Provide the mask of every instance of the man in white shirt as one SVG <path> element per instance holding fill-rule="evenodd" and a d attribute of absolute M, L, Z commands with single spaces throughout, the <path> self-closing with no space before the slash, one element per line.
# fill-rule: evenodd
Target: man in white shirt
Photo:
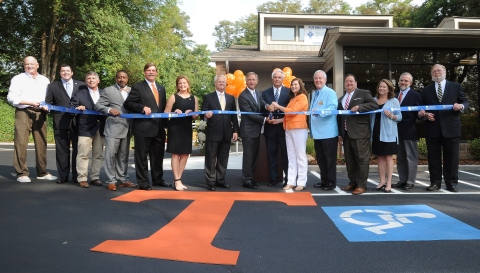
<path fill-rule="evenodd" d="M 28 144 L 30 131 L 32 132 L 36 153 L 36 165 L 37 179 L 55 180 L 58 178 L 48 173 L 46 169 L 47 162 L 46 157 L 46 140 L 47 136 L 46 123 L 46 112 L 40 108 L 40 103 L 45 100 L 47 87 L 50 82 L 46 77 L 38 73 L 39 64 L 36 58 L 29 56 L 24 59 L 23 63 L 25 72 L 18 75 L 12 78 L 7 99 L 9 103 L 16 107 L 15 118 L 14 153 L 14 166 L 18 182 L 31 182 L 29 175 L 29 171 L 26 162 Z"/>

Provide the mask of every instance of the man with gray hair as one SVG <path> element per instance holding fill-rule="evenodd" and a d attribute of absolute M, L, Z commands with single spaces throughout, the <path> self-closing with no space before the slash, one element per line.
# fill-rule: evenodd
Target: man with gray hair
<path fill-rule="evenodd" d="M 397 123 L 399 141 L 397 159 L 397 168 L 399 176 L 399 182 L 393 187 L 407 190 L 412 190 L 416 179 L 418 163 L 418 151 L 417 147 L 418 135 L 416 127 L 417 112 L 411 111 L 404 111 L 402 114 L 402 120 Z M 420 93 L 412 89 L 413 77 L 410 73 L 405 72 L 400 75 L 398 84 L 400 91 L 397 95 L 401 107 L 408 106 L 420 106 L 422 102 L 422 97 Z"/>
<path fill-rule="evenodd" d="M 315 188 L 321 188 L 326 191 L 336 189 L 336 155 L 338 139 L 338 133 L 337 118 L 335 114 L 327 113 L 322 114 L 317 113 L 310 116 L 310 124 L 311 134 L 314 139 L 314 145 L 317 163 L 319 167 L 321 176 L 321 182 L 314 185 Z M 332 111 L 338 109 L 338 99 L 335 91 L 327 86 L 326 87 L 327 76 L 325 72 L 321 70 L 317 70 L 313 75 L 315 89 L 312 93 L 312 98 L 310 106 L 310 111 L 315 111 L 328 110 Z"/>

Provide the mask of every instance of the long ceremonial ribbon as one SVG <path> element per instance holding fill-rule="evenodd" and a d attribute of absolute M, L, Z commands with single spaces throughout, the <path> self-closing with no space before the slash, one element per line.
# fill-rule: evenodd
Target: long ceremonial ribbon
<path fill-rule="evenodd" d="M 353 112 L 349 110 L 319 110 L 315 111 L 293 112 L 288 112 L 284 114 L 300 114 L 309 115 L 313 114 L 330 115 L 348 115 L 369 114 L 383 112 L 384 110 L 395 111 L 399 110 L 403 112 L 408 111 L 417 111 L 424 110 L 428 111 L 437 110 L 435 111 L 444 110 L 452 110 L 454 105 L 428 105 L 426 106 L 408 106 L 396 108 L 385 108 L 364 112 Z M 213 110 L 211 111 L 207 111 L 191 112 L 187 114 L 183 113 L 179 114 L 175 113 L 153 113 L 149 115 L 141 114 L 122 114 L 118 117 L 127 118 L 176 118 L 204 114 L 211 112 L 214 114 L 263 114 L 265 113 L 234 111 L 229 111 Z M 61 112 L 76 114 L 105 115 L 99 112 L 91 110 L 77 110 L 73 108 L 52 105 L 42 102 L 39 106 L 46 106 L 50 110 Z"/>

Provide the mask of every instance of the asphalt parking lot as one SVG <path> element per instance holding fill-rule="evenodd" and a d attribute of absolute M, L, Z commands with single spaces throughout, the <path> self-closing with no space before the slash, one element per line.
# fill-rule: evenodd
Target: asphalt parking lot
<path fill-rule="evenodd" d="M 475 166 L 461 167 L 458 194 L 442 190 L 428 193 L 424 188 L 429 185 L 427 171 L 419 171 L 415 188 L 411 191 L 395 190 L 390 193 L 369 191 L 361 196 L 354 196 L 339 189 L 327 192 L 312 187 L 318 180 L 318 169 L 311 165 L 306 190 L 299 192 L 284 192 L 280 185 L 270 188 L 263 182 L 257 191 L 241 187 L 241 154 L 231 153 L 227 177 L 231 188 L 208 192 L 203 177 L 203 157 L 190 157 L 183 179 L 189 190 L 183 192 L 155 187 L 147 196 L 144 191 L 121 188 L 117 192 L 106 191 L 105 186 L 82 189 L 71 182 L 59 185 L 51 181 L 32 179 L 32 183 L 19 183 L 15 181 L 13 165 L 13 145 L 0 145 L 0 227 L 2 231 L 0 238 L 0 267 L 2 272 L 384 272 L 479 272 L 478 260 L 480 256 L 480 219 L 478 210 L 480 189 L 480 169 Z M 56 175 L 54 147 L 48 146 L 48 169 Z M 168 157 L 164 161 L 165 181 L 173 180 Z M 348 181 L 345 171 L 338 170 L 338 187 L 346 185 Z M 35 177 L 33 146 L 28 155 L 31 177 Z M 371 172 L 368 187 L 373 188 L 379 181 L 377 173 Z M 135 170 L 129 167 L 130 178 L 135 182 Z M 125 243 L 133 243 L 129 248 L 121 249 Z M 115 243 L 108 249 L 106 242 Z M 129 160 L 133 164 L 133 152 Z"/>

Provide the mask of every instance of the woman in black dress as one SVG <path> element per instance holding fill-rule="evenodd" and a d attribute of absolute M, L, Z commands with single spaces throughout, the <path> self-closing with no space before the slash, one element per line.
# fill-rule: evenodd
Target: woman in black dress
<path fill-rule="evenodd" d="M 397 122 L 401 122 L 402 116 L 400 109 L 399 111 L 400 105 L 398 101 L 395 97 L 393 84 L 388 79 L 382 79 L 377 86 L 377 95 L 375 99 L 380 108 L 384 111 L 371 115 L 372 141 L 372 153 L 377 156 L 377 161 L 380 178 L 380 182 L 376 189 L 377 190 L 382 190 L 387 193 L 391 192 L 391 182 L 394 166 L 393 155 L 397 154 L 398 144 L 398 137 Z M 391 111 L 393 107 L 395 110 Z"/>
<path fill-rule="evenodd" d="M 187 162 L 189 155 L 192 151 L 192 120 L 197 118 L 198 115 L 183 117 L 171 118 L 168 124 L 167 137 L 167 152 L 172 153 L 171 164 L 172 170 L 174 177 L 174 182 L 173 186 L 175 190 L 185 190 L 187 187 L 183 185 L 181 178 Z M 183 75 L 177 77 L 176 82 L 177 92 L 169 97 L 164 112 L 167 113 L 175 113 L 179 114 L 183 113 L 187 114 L 191 112 L 198 112 L 198 101 L 196 97 L 191 94 L 190 83 L 187 77 Z"/>

